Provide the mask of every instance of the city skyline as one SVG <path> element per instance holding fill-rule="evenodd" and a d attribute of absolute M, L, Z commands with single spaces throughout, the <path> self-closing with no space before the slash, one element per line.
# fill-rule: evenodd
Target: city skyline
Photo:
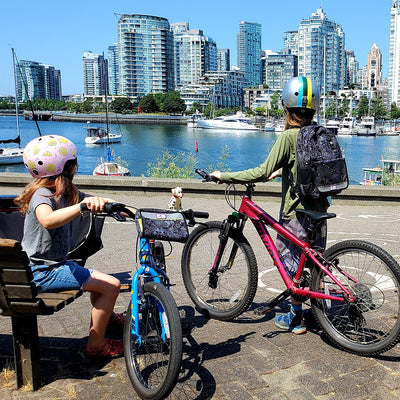
<path fill-rule="evenodd" d="M 346 49 L 354 51 L 361 68 L 367 64 L 367 56 L 374 42 L 382 52 L 383 66 L 383 78 L 387 77 L 388 71 L 389 33 L 391 0 L 249 0 L 218 0 L 213 2 L 204 0 L 199 8 L 197 2 L 178 0 L 142 2 L 123 1 L 61 0 L 56 1 L 46 0 L 1 0 L 2 12 L 0 17 L 3 39 L 0 48 L 3 62 L 0 66 L 0 95 L 14 95 L 14 82 L 12 68 L 11 47 L 14 47 L 19 60 L 28 60 L 52 65 L 61 71 L 63 94 L 83 93 L 82 55 L 86 51 L 107 54 L 107 48 L 115 42 L 117 37 L 117 18 L 114 14 L 132 13 L 158 16 L 168 19 L 169 23 L 188 22 L 191 29 L 200 29 L 215 41 L 218 48 L 229 48 L 231 52 L 231 64 L 236 66 L 236 35 L 239 30 L 240 21 L 260 23 L 262 27 L 262 50 L 280 51 L 283 47 L 283 32 L 298 29 L 301 20 L 307 18 L 322 5 L 328 18 L 342 26 L 346 36 Z"/>

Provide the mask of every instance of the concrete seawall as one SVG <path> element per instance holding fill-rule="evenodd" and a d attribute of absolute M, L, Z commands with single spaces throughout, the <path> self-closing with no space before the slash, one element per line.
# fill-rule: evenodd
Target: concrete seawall
<path fill-rule="evenodd" d="M 183 188 L 184 193 L 192 193 L 200 195 L 215 196 L 224 196 L 225 189 L 225 185 L 208 184 L 204 183 L 199 179 L 171 179 L 144 177 L 104 177 L 88 175 L 79 175 L 74 178 L 74 182 L 81 190 L 104 190 L 120 192 L 170 193 L 171 188 L 178 186 Z M 333 198 L 336 201 L 347 203 L 357 202 L 358 205 L 372 203 L 400 202 L 400 187 L 386 187 L 372 186 L 350 185 L 348 189 Z M 31 176 L 27 173 L 0 173 L 0 187 L 3 186 L 21 188 L 31 181 Z M 281 186 L 280 182 L 258 183 L 255 194 L 258 197 L 272 197 L 279 198 L 281 194 Z M 240 191 L 240 185 L 236 186 Z"/>
<path fill-rule="evenodd" d="M 190 116 L 172 115 L 142 114 L 121 114 L 109 113 L 109 119 L 110 123 L 121 124 L 147 124 L 170 125 L 186 125 Z M 48 120 L 60 122 L 83 122 L 100 123 L 104 124 L 106 120 L 105 114 L 75 114 L 62 112 L 42 111 L 36 111 L 35 116 L 40 120 Z M 28 111 L 24 111 L 24 115 L 25 119 L 32 119 L 32 112 Z"/>

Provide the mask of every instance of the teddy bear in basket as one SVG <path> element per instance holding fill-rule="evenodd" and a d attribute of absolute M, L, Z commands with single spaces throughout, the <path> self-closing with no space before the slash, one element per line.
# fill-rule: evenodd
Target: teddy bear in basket
<path fill-rule="evenodd" d="M 178 186 L 172 189 L 171 190 L 171 191 L 173 195 L 170 200 L 168 204 L 168 207 L 169 209 L 178 211 L 182 210 L 182 205 L 181 198 L 183 197 L 182 188 Z"/>

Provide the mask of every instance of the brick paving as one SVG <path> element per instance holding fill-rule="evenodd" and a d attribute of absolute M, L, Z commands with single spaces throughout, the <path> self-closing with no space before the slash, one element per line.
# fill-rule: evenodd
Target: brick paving
<path fill-rule="evenodd" d="M 180 378 L 169 399 L 190 400 L 206 399 L 221 400 L 292 400 L 400 399 L 400 345 L 378 357 L 368 358 L 350 354 L 337 349 L 328 342 L 320 332 L 311 331 L 299 336 L 276 330 L 273 321 L 274 313 L 261 317 L 254 314 L 253 309 L 275 295 L 275 290 L 282 289 L 282 283 L 274 270 L 270 259 L 263 250 L 253 227 L 248 224 L 245 232 L 256 254 L 260 273 L 260 283 L 254 303 L 250 309 L 233 322 L 223 322 L 207 319 L 195 310 L 184 288 L 180 272 L 181 244 L 174 244 L 172 252 L 167 258 L 168 273 L 174 285 L 172 291 L 183 319 L 194 327 L 184 338 L 184 353 Z M 62 400 L 66 399 L 87 400 L 133 400 L 138 398 L 130 383 L 126 372 L 124 358 L 103 362 L 93 362 L 84 358 L 82 351 L 88 332 L 90 306 L 87 294 L 51 317 L 39 317 L 42 387 L 35 393 L 15 389 L 15 376 L 3 372 L 0 377 L 0 400 Z M 382 246 L 400 262 L 400 208 L 398 203 L 385 204 L 334 204 L 330 211 L 337 213 L 338 218 L 328 221 L 328 245 L 341 240 L 353 238 L 368 240 Z M 104 249 L 90 258 L 87 264 L 105 272 L 124 275 L 130 272 L 134 261 L 136 234 L 134 224 L 122 224 L 110 219 L 105 224 L 103 234 Z M 216 197 L 186 195 L 183 200 L 184 207 L 210 212 L 210 219 L 223 219 L 230 210 L 224 200 Z M 166 207 L 170 196 L 166 194 L 148 194 L 107 192 L 103 194 L 136 207 Z M 0 367 L 12 372 L 13 361 L 10 319 L 2 317 L 0 321 Z M 263 200 L 258 204 L 277 217 L 279 207 L 277 200 Z M 121 293 L 117 303 L 117 311 L 124 311 L 129 301 L 128 293 Z M 2 193 L 17 193 L 11 188 L 2 188 Z M 289 304 L 283 303 L 276 311 L 285 310 Z"/>

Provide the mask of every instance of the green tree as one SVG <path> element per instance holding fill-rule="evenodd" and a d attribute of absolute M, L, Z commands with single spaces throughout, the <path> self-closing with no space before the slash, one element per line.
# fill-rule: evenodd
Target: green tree
<path fill-rule="evenodd" d="M 92 99 L 86 98 L 88 99 L 85 99 L 83 103 L 82 103 L 80 108 L 80 112 L 85 113 L 89 113 L 93 111 L 94 110 L 93 103 Z"/>
<path fill-rule="evenodd" d="M 165 99 L 166 97 L 164 93 L 156 93 L 152 95 L 155 101 L 158 111 L 162 112 L 166 112 L 164 109 L 164 105 Z"/>
<path fill-rule="evenodd" d="M 215 106 L 214 106 L 210 103 L 208 103 L 205 108 L 204 113 L 205 117 L 207 118 L 211 118 L 212 116 L 212 114 L 215 108 Z"/>
<path fill-rule="evenodd" d="M 390 119 L 395 120 L 400 118 L 400 110 L 395 103 L 393 103 L 391 104 L 390 113 Z"/>
<path fill-rule="evenodd" d="M 386 117 L 387 115 L 387 111 L 383 103 L 382 98 L 378 97 L 373 103 L 371 113 L 375 118 L 376 119 L 382 119 Z"/>
<path fill-rule="evenodd" d="M 188 111 L 188 114 L 194 114 L 197 112 L 195 111 L 201 112 L 203 107 L 202 106 L 200 102 L 196 101 L 197 102 L 194 102 Z"/>
<path fill-rule="evenodd" d="M 283 115 L 284 114 L 283 110 L 279 107 L 280 101 L 280 96 L 278 92 L 274 92 L 271 98 L 271 107 L 269 111 L 270 116 L 275 117 L 279 117 Z"/>
<path fill-rule="evenodd" d="M 169 114 L 183 114 L 186 110 L 186 105 L 183 99 L 181 99 L 179 92 L 173 92 L 171 93 L 166 93 L 164 96 L 163 107 L 162 111 L 163 111 Z"/>
<path fill-rule="evenodd" d="M 326 109 L 325 111 L 326 117 L 331 118 L 336 116 L 336 112 L 337 112 L 336 108 L 336 104 L 335 100 L 332 100 L 329 105 Z"/>
<path fill-rule="evenodd" d="M 340 95 L 342 96 L 339 109 L 338 110 L 338 115 L 339 117 L 343 117 L 348 116 L 350 111 L 350 107 L 349 106 L 350 102 L 346 95 L 344 94 Z"/>
<path fill-rule="evenodd" d="M 139 106 L 143 112 L 147 113 L 151 113 L 158 112 L 159 110 L 155 100 L 153 94 L 148 94 L 139 100 Z"/>
<path fill-rule="evenodd" d="M 113 112 L 117 113 L 121 113 L 121 114 L 130 112 L 133 110 L 134 106 L 128 97 L 118 97 L 113 100 L 110 104 L 110 108 Z"/>
<path fill-rule="evenodd" d="M 366 95 L 363 95 L 360 99 L 360 100 L 357 107 L 355 111 L 358 118 L 360 118 L 369 114 L 369 100 Z"/>
<path fill-rule="evenodd" d="M 8 109 L 15 108 L 15 105 L 11 104 L 10 102 L 5 99 L 1 99 L 0 102 L 0 109 L 4 110 Z"/>
<path fill-rule="evenodd" d="M 263 107 L 257 107 L 255 110 L 255 114 L 258 116 L 264 116 L 266 113 L 266 109 Z"/>

